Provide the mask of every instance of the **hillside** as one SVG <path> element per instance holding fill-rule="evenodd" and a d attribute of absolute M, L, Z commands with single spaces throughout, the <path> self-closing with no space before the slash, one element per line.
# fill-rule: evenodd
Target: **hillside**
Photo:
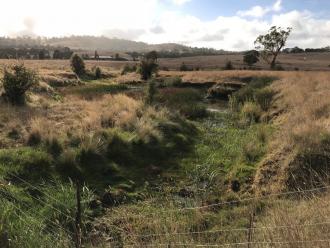
<path fill-rule="evenodd" d="M 47 46 L 56 47 L 68 47 L 74 50 L 97 51 L 128 52 L 145 52 L 154 50 L 159 51 L 175 51 L 179 53 L 188 53 L 201 52 L 215 54 L 221 54 L 226 53 L 225 51 L 205 48 L 195 48 L 173 43 L 151 44 L 129 40 L 114 38 L 110 38 L 103 36 L 69 36 L 67 37 L 56 37 L 52 38 L 38 37 L 39 38 L 23 37 L 12 38 L 4 37 L 0 37 L 0 48 L 18 48 L 49 47 Z"/>

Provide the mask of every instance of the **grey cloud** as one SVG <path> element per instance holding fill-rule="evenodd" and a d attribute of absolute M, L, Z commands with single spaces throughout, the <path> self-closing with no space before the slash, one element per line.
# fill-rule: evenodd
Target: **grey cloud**
<path fill-rule="evenodd" d="M 151 27 L 150 32 L 151 32 L 155 34 L 160 34 L 165 33 L 165 30 L 160 26 L 156 26 L 152 28 Z"/>
<path fill-rule="evenodd" d="M 214 41 L 220 41 L 224 40 L 224 35 L 222 34 L 216 33 L 218 34 L 207 34 L 201 37 L 199 41 L 205 41 L 209 42 Z"/>

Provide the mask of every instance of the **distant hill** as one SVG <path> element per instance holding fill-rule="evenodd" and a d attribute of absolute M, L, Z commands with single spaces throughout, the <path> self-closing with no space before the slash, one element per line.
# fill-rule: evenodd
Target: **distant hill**
<path fill-rule="evenodd" d="M 191 53 L 205 51 L 203 52 L 214 54 L 227 53 L 222 50 L 218 50 L 207 48 L 194 48 L 174 43 L 150 44 L 143 42 L 138 42 L 129 40 L 113 38 L 109 38 L 102 36 L 98 37 L 92 36 L 69 36 L 71 37 L 55 38 L 47 39 L 47 44 L 53 46 L 59 46 L 70 47 L 71 49 L 82 50 L 96 50 L 101 51 L 124 52 L 146 52 L 154 50 L 157 51 L 175 51 L 179 53 Z"/>
<path fill-rule="evenodd" d="M 4 37 L 0 37 L 0 48 L 20 48 L 43 47 L 68 47 L 74 50 L 93 51 L 97 50 L 103 52 L 109 51 L 114 52 L 137 52 L 142 53 L 154 50 L 161 52 L 174 52 L 177 54 L 186 54 L 213 55 L 227 53 L 226 51 L 207 48 L 194 48 L 174 43 L 154 44 L 150 44 L 143 42 L 138 42 L 124 39 L 110 38 L 102 36 L 97 37 L 95 36 L 70 36 L 66 37 L 45 38 L 37 37 L 39 38 L 23 37 L 12 38 Z"/>

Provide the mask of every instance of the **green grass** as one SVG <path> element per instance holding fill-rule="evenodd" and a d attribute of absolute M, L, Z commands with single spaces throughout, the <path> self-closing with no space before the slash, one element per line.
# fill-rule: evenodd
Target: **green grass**
<path fill-rule="evenodd" d="M 208 180 L 216 175 L 220 178 L 221 183 L 225 180 L 237 180 L 241 182 L 248 182 L 254 174 L 258 163 L 266 151 L 267 137 L 272 133 L 272 126 L 264 124 L 255 124 L 242 128 L 238 128 L 233 120 L 231 120 L 230 114 L 214 114 L 207 119 L 205 119 L 197 124 L 200 131 L 200 135 L 194 149 L 194 153 L 189 157 L 182 160 L 183 165 L 188 172 L 194 171 L 197 182 L 200 173 L 202 181 L 206 181 L 202 178 L 206 175 L 211 178 L 205 178 Z M 250 147 L 252 143 L 252 149 Z"/>

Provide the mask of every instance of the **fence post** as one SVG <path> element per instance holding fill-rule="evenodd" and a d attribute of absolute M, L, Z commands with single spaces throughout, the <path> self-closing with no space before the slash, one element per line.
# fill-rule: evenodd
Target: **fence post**
<path fill-rule="evenodd" d="M 249 225 L 248 236 L 248 248 L 252 248 L 253 234 L 254 217 L 254 208 L 253 208 L 250 215 Z"/>
<path fill-rule="evenodd" d="M 79 181 L 79 179 L 76 183 L 76 203 L 77 205 L 75 223 L 75 244 L 76 248 L 81 248 L 81 185 Z"/>

